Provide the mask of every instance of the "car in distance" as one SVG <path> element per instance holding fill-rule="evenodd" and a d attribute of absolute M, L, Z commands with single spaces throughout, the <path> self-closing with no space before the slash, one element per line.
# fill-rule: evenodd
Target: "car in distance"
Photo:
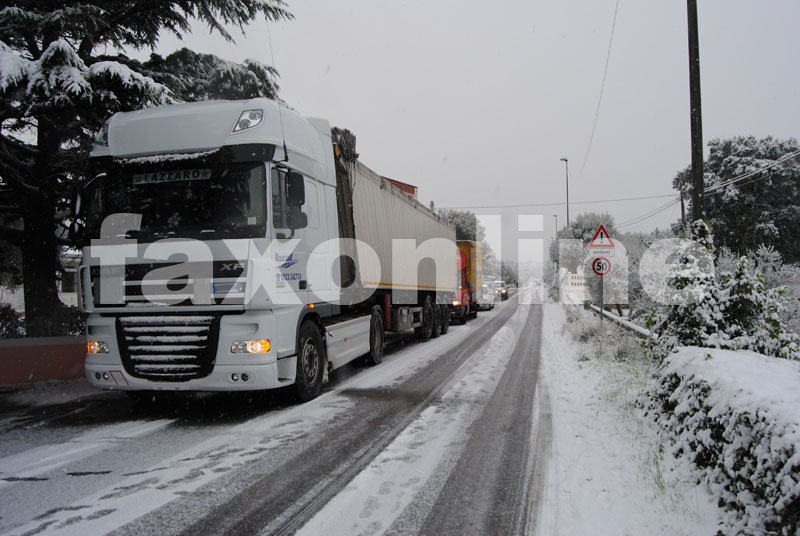
<path fill-rule="evenodd" d="M 480 292 L 477 304 L 477 308 L 480 310 L 490 310 L 494 308 L 494 293 L 492 288 L 487 284 L 483 284 Z"/>
<path fill-rule="evenodd" d="M 506 281 L 498 280 L 493 282 L 494 292 L 495 296 L 500 298 L 502 300 L 507 300 L 509 296 L 508 293 L 508 288 L 505 282 Z"/>

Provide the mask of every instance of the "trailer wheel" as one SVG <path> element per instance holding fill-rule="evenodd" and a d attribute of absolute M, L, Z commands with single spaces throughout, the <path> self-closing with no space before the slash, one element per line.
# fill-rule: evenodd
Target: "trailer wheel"
<path fill-rule="evenodd" d="M 470 318 L 475 319 L 478 317 L 478 311 L 477 306 L 475 309 L 471 311 L 470 316 Z"/>
<path fill-rule="evenodd" d="M 448 332 L 450 323 L 449 318 L 449 309 L 447 305 L 440 305 L 441 312 L 441 316 L 442 320 L 441 327 L 441 334 L 445 334 Z"/>
<path fill-rule="evenodd" d="M 431 333 L 431 338 L 438 338 L 442 332 L 442 328 L 443 320 L 441 312 L 441 307 L 436 303 L 433 307 L 433 319 L 434 319 L 432 332 Z"/>
<path fill-rule="evenodd" d="M 319 395 L 323 382 L 325 361 L 321 334 L 319 329 L 312 321 L 305 321 L 301 326 L 300 330 L 297 359 L 297 366 L 295 382 L 295 388 L 298 399 L 304 402 L 311 400 Z"/>
<path fill-rule="evenodd" d="M 422 340 L 427 340 L 431 338 L 433 330 L 434 316 L 433 305 L 429 296 L 425 298 L 423 306 L 422 325 L 414 329 L 416 337 Z"/>
<path fill-rule="evenodd" d="M 372 309 L 370 324 L 370 351 L 364 357 L 366 364 L 372 366 L 380 364 L 383 356 L 385 336 L 383 315 L 382 315 L 380 306 L 375 305 Z"/>

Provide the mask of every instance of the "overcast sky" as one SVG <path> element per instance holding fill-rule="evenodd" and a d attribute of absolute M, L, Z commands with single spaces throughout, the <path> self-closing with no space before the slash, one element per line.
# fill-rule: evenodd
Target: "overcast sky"
<path fill-rule="evenodd" d="M 397 1 L 354 0 L 287 2 L 296 20 L 270 24 L 275 65 L 280 73 L 280 96 L 303 115 L 323 117 L 356 133 L 361 160 L 378 173 L 418 185 L 421 201 L 443 207 L 561 203 L 565 201 L 565 169 L 561 157 L 569 158 L 570 202 L 672 194 L 672 176 L 690 163 L 688 60 L 686 2 L 620 0 L 603 100 L 591 152 L 581 174 L 600 92 L 616 0 L 475 2 L 471 0 Z M 800 3 L 796 0 L 699 0 L 699 19 L 704 139 L 741 135 L 797 137 L 800 126 L 800 31 Z M 252 58 L 272 64 L 265 23 L 261 20 L 230 44 L 199 25 L 183 43 L 166 35 L 159 50 L 164 54 L 182 46 L 237 61 Z M 570 205 L 570 216 L 589 211 L 609 211 L 620 225 L 667 203 L 669 198 L 628 202 Z M 475 209 L 477 213 L 544 214 L 544 232 L 525 237 L 553 236 L 554 213 L 563 226 L 567 211 L 561 206 L 509 210 Z M 676 207 L 627 230 L 662 229 L 681 216 Z M 516 226 L 516 217 L 505 217 L 504 228 Z M 504 246 L 503 258 L 512 253 Z"/>

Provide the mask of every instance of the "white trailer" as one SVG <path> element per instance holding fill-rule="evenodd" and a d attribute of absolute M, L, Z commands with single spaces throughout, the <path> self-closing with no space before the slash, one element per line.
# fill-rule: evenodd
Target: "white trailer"
<path fill-rule="evenodd" d="M 96 387 L 138 394 L 149 391 L 224 391 L 269 389 L 294 385 L 301 401 L 319 394 L 325 372 L 362 356 L 375 365 L 382 360 L 385 330 L 414 329 L 423 340 L 447 331 L 447 305 L 455 288 L 456 250 L 454 230 L 414 199 L 356 161 L 346 161 L 333 140 L 327 120 L 305 118 L 271 100 L 255 99 L 247 101 L 220 101 L 175 105 L 113 115 L 99 135 L 91 157 L 93 178 L 83 193 L 87 241 L 79 274 L 81 307 L 88 315 L 86 377 Z"/>

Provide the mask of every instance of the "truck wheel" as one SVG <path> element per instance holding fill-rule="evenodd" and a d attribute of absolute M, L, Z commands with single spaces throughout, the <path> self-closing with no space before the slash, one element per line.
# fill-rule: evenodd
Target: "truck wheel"
<path fill-rule="evenodd" d="M 449 309 L 447 305 L 441 305 L 441 316 L 442 320 L 441 327 L 441 334 L 445 334 L 448 332 L 450 323 L 449 318 Z"/>
<path fill-rule="evenodd" d="M 430 339 L 432 334 L 434 321 L 434 312 L 430 297 L 429 296 L 425 298 L 423 306 L 422 325 L 414 329 L 417 339 L 426 340 Z"/>
<path fill-rule="evenodd" d="M 438 338 L 441 333 L 441 327 L 443 323 L 443 320 L 441 312 L 441 307 L 436 303 L 433 307 L 433 319 L 434 319 L 432 332 L 431 334 L 431 338 Z"/>
<path fill-rule="evenodd" d="M 469 306 L 468 304 L 463 307 L 463 311 L 461 317 L 459 318 L 459 322 L 462 326 L 466 324 L 469 317 L 470 315 Z"/>
<path fill-rule="evenodd" d="M 472 319 L 476 319 L 478 316 L 478 311 L 477 306 L 475 309 L 471 311 L 470 316 Z"/>
<path fill-rule="evenodd" d="M 301 324 L 298 348 L 295 387 L 297 398 L 304 402 L 311 400 L 319 395 L 323 381 L 325 360 L 321 334 L 319 329 L 312 321 L 307 321 Z"/>
<path fill-rule="evenodd" d="M 384 328 L 384 321 L 380 306 L 373 306 L 370 321 L 370 351 L 364 357 L 366 364 L 372 366 L 380 364 L 383 356 L 385 335 Z"/>

